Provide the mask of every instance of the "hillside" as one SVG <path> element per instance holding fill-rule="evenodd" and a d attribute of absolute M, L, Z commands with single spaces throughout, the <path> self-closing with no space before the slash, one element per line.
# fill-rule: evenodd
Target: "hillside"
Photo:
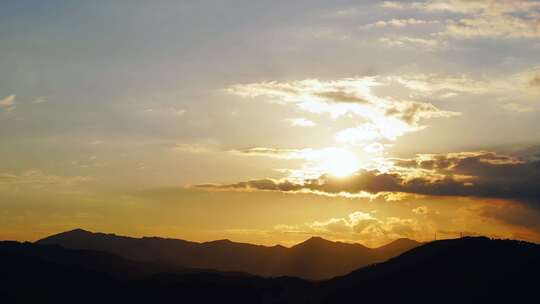
<path fill-rule="evenodd" d="M 357 270 L 345 276 L 332 279 L 324 283 L 326 303 L 339 303 L 353 297 L 362 291 L 362 299 L 382 301 L 388 303 L 405 299 L 415 299 L 415 302 L 429 302 L 460 303 L 464 302 L 487 303 L 486 299 L 497 302 L 501 301 L 509 303 L 524 302 L 535 294 L 540 270 L 540 246 L 532 243 L 508 240 L 493 240 L 482 237 L 468 237 L 460 239 L 435 241 L 413 249 L 386 262 Z"/>
<path fill-rule="evenodd" d="M 35 243 L 40 244 L 54 244 L 73 249 L 83 249 L 110 252 L 131 259 L 139 261 L 160 261 L 188 268 L 216 269 L 222 271 L 235 271 L 270 277 L 283 276 L 292 276 L 309 279 L 319 280 L 346 274 L 361 267 L 375 263 L 384 261 L 421 244 L 411 240 L 399 240 L 382 247 L 373 249 L 357 244 L 333 242 L 316 237 L 311 238 L 290 248 L 279 246 L 268 247 L 222 240 L 200 243 L 176 239 L 169 239 L 153 237 L 134 238 L 101 233 L 94 233 L 80 229 L 76 229 L 44 238 Z"/>
<path fill-rule="evenodd" d="M 359 269 L 344 276 L 316 282 L 289 277 L 267 278 L 245 274 L 181 268 L 167 264 L 132 261 L 110 253 L 93 251 L 68 249 L 55 245 L 41 245 L 28 243 L 0 242 L 0 298 L 7 303 L 108 303 L 115 302 L 138 303 L 274 303 L 309 303 L 313 304 L 330 303 L 372 302 L 381 303 L 529 303 L 537 297 L 537 279 L 540 268 L 540 245 L 508 240 L 493 240 L 481 237 L 439 241 L 422 245 L 388 261 Z M 320 239 L 313 239 L 298 246 L 305 249 L 325 245 L 327 241 Z"/>

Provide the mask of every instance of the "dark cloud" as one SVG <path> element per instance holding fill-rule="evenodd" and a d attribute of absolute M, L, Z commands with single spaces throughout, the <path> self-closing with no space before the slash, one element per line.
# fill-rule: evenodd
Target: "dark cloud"
<path fill-rule="evenodd" d="M 417 124 L 419 120 L 423 118 L 448 117 L 459 115 L 459 113 L 455 112 L 447 112 L 449 111 L 442 112 L 436 107 L 430 103 L 410 102 L 400 102 L 393 105 L 386 110 L 386 116 L 393 116 L 411 125 Z"/>
<path fill-rule="evenodd" d="M 286 179 L 282 180 L 263 179 L 226 185 L 201 185 L 201 187 L 227 189 L 252 189 L 290 192 L 307 191 L 331 194 L 368 192 L 372 194 L 387 192 L 397 192 L 437 196 L 466 196 L 488 198 L 497 198 L 517 200 L 540 207 L 540 161 L 535 159 L 531 160 L 525 160 L 503 155 L 499 155 L 493 152 L 475 152 L 473 153 L 462 153 L 427 155 L 421 155 L 415 159 L 405 159 L 395 160 L 395 167 L 389 172 L 383 172 L 376 170 L 360 170 L 354 175 L 347 178 L 338 178 L 328 175 L 323 175 L 315 179 L 307 179 L 302 182 L 294 182 Z"/>
<path fill-rule="evenodd" d="M 488 205 L 484 205 L 479 211 L 479 215 L 488 218 L 500 221 L 512 225 L 535 230 L 540 231 L 540 223 L 538 220 L 540 217 L 540 210 L 533 210 L 519 206 L 514 205 L 508 206 Z"/>
<path fill-rule="evenodd" d="M 365 99 L 360 97 L 355 94 L 337 90 L 335 91 L 329 91 L 317 93 L 316 96 L 318 96 L 326 99 L 333 102 L 352 103 L 368 103 L 370 102 Z"/>
<path fill-rule="evenodd" d="M 227 184 L 223 185 L 219 184 L 205 184 L 197 185 L 194 187 L 203 188 L 226 189 L 235 190 L 233 189 L 243 190 L 247 190 L 251 189 L 258 190 L 267 190 L 289 192 L 293 192 L 302 190 L 305 186 L 301 184 L 294 183 L 290 181 L 277 181 L 270 179 L 261 179 L 259 180 L 253 180 L 245 182 L 240 182 L 232 184 Z"/>
<path fill-rule="evenodd" d="M 255 147 L 253 148 L 229 150 L 229 152 L 240 155 L 253 156 L 263 156 L 270 157 L 287 159 L 302 158 L 302 153 L 308 150 L 304 149 L 297 149 L 277 148 Z"/>

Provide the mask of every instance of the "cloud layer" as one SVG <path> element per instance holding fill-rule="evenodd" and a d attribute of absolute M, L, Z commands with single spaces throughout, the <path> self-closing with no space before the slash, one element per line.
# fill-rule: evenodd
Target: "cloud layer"
<path fill-rule="evenodd" d="M 288 192 L 308 192 L 331 195 L 351 195 L 367 193 L 374 195 L 388 193 L 404 193 L 437 196 L 464 196 L 492 198 L 514 199 L 540 207 L 540 160 L 534 158 L 528 160 L 492 152 L 465 152 L 461 153 L 419 155 L 412 159 L 392 159 L 393 165 L 388 171 L 361 169 L 351 176 L 343 178 L 338 178 L 328 175 L 323 175 L 314 179 L 307 179 L 301 182 L 292 181 L 287 179 L 278 180 L 268 179 L 263 179 L 224 185 L 200 185 L 205 188 L 243 190 L 266 190 Z"/>
<path fill-rule="evenodd" d="M 443 31 L 438 34 L 445 36 L 461 39 L 484 38 L 500 38 L 504 39 L 515 38 L 535 39 L 540 38 L 540 3 L 533 1 L 524 1 L 520 0 L 512 1 L 484 0 L 429 0 L 429 1 L 406 3 L 396 2 L 383 2 L 382 7 L 389 9 L 410 9 L 428 12 L 446 12 L 456 14 L 447 20 Z"/>
<path fill-rule="evenodd" d="M 416 131 L 425 127 L 419 124 L 421 120 L 425 119 L 457 116 L 460 113 L 442 110 L 430 103 L 379 97 L 372 92 L 372 88 L 383 85 L 377 77 L 364 77 L 362 78 L 349 78 L 330 81 L 323 81 L 316 79 L 311 79 L 289 82 L 266 82 L 234 85 L 226 89 L 229 93 L 249 98 L 263 98 L 268 102 L 295 106 L 305 111 L 317 114 L 328 114 L 335 119 L 347 114 L 352 115 L 361 121 L 356 130 L 342 130 L 349 135 L 337 137 L 351 142 L 362 141 L 365 134 L 365 130 L 369 129 L 369 139 L 376 139 L 381 138 L 392 140 L 406 133 Z"/>
<path fill-rule="evenodd" d="M 327 220 L 308 222 L 301 225 L 278 225 L 273 228 L 279 232 L 296 234 L 319 235 L 334 239 L 340 239 L 350 241 L 360 241 L 364 244 L 371 246 L 376 245 L 380 245 L 399 238 L 425 239 L 433 235 L 433 228 L 428 224 L 419 222 L 418 220 L 413 218 L 387 217 L 380 217 L 370 213 L 358 211 L 351 213 L 344 217 L 331 218 Z"/>

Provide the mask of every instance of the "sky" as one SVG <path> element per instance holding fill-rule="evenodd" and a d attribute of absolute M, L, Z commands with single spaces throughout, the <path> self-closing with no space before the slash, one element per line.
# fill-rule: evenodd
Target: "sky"
<path fill-rule="evenodd" d="M 0 239 L 31 240 L 74 228 L 136 236 L 159 236 L 201 241 L 223 239 L 269 245 L 278 244 L 289 246 L 313 236 L 376 247 L 401 237 L 423 241 L 456 237 L 462 234 L 540 241 L 540 1 L 467 0 L 369 1 L 278 0 L 126 1 L 1 0 L 0 6 Z"/>

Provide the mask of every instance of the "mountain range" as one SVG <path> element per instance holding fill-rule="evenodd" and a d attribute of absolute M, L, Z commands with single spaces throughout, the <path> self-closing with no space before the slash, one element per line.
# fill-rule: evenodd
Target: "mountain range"
<path fill-rule="evenodd" d="M 307 279 L 316 280 L 326 279 L 346 274 L 361 267 L 384 261 L 422 244 L 408 239 L 400 239 L 381 247 L 372 249 L 359 244 L 354 244 L 328 241 L 319 237 L 313 237 L 301 243 L 289 248 L 279 245 L 270 247 L 222 240 L 200 243 L 176 239 L 169 239 L 154 237 L 135 238 L 102 233 L 94 233 L 80 229 L 76 229 L 40 239 L 37 244 L 53 244 L 72 249 L 82 249 L 100 251 L 111 253 L 136 261 L 153 262 L 158 261 L 184 268 L 210 269 L 224 271 L 243 272 L 266 277 L 291 276 Z"/>
<path fill-rule="evenodd" d="M 458 239 L 435 241 L 418 246 L 389 260 L 358 269 L 346 275 L 326 280 L 315 281 L 289 277 L 262 277 L 244 273 L 184 268 L 162 262 L 150 262 L 134 261 L 115 254 L 90 250 L 69 249 L 58 245 L 48 245 L 36 243 L 0 242 L 0 298 L 3 303 L 236 303 L 310 303 L 314 304 L 331 303 L 511 303 L 535 303 L 537 298 L 538 274 L 540 270 L 540 245 L 519 241 L 490 239 L 483 237 L 466 237 Z"/>

